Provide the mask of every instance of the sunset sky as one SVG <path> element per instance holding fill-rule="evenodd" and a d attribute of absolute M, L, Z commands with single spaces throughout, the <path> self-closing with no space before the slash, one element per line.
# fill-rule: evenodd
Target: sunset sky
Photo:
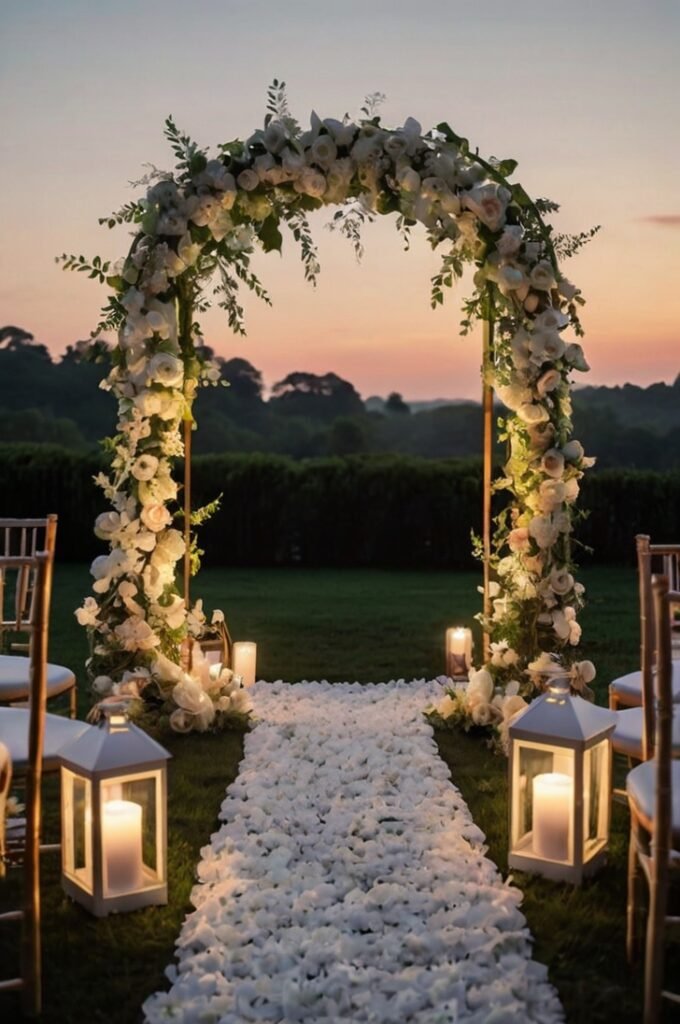
<path fill-rule="evenodd" d="M 304 123 L 314 108 L 321 117 L 357 114 L 366 93 L 384 92 L 383 123 L 395 127 L 412 115 L 427 129 L 443 119 L 487 155 L 518 159 L 517 178 L 533 196 L 547 196 L 561 202 L 560 229 L 578 231 L 600 222 L 603 232 L 564 270 L 585 292 L 586 351 L 593 370 L 578 382 L 605 383 L 672 381 L 680 370 L 680 137 L 677 106 L 680 93 L 680 4 L 673 0 L 482 0 L 430 0 L 426 3 L 379 0 L 287 0 L 136 0 L 4 0 L 0 9 L 1 215 L 0 319 L 29 330 L 56 354 L 91 330 L 106 292 L 81 276 L 64 274 L 53 261 L 62 251 L 116 257 L 127 251 L 127 233 L 98 227 L 97 219 L 136 195 L 127 182 L 143 175 L 145 162 L 169 168 L 173 159 L 161 132 L 168 113 L 203 146 L 249 135 L 263 120 L 266 88 L 274 76 L 287 81 L 291 111 Z M 419 236 L 406 254 L 388 217 L 365 230 L 366 259 L 358 266 L 348 243 L 324 229 L 332 210 L 313 218 L 323 268 L 318 289 L 306 286 L 292 238 L 283 254 L 257 258 L 257 269 L 273 297 L 273 310 L 247 296 L 248 338 L 234 339 L 219 309 L 204 319 L 206 337 L 221 356 L 243 355 L 262 370 L 268 385 L 293 370 L 333 371 L 351 380 L 364 397 L 397 389 L 408 398 L 479 396 L 479 339 L 458 337 L 462 283 L 436 313 L 429 308 L 429 277 L 439 263 Z"/>

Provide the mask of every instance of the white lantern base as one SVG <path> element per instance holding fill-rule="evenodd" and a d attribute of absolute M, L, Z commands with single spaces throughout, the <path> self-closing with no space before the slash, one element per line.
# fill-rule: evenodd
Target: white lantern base
<path fill-rule="evenodd" d="M 88 892 L 65 875 L 62 875 L 62 888 L 67 896 L 80 904 L 93 915 L 97 917 L 105 917 L 112 913 L 123 913 L 133 911 L 148 906 L 168 905 L 167 887 L 167 883 L 161 884 L 151 881 L 142 889 L 109 897 L 105 897 L 100 893 L 95 894 Z"/>
<path fill-rule="evenodd" d="M 574 864 L 566 862 L 552 861 L 538 857 L 532 852 L 531 843 L 531 834 L 528 835 L 529 842 L 525 844 L 525 851 L 517 850 L 508 854 L 508 864 L 509 868 L 541 876 L 553 881 L 561 881 L 568 882 L 574 885 L 580 885 L 584 878 L 590 877 L 606 864 L 606 844 L 603 840 L 585 862 Z"/>

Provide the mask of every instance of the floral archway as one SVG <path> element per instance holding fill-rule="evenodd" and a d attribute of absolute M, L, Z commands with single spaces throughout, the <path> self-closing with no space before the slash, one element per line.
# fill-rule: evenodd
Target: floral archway
<path fill-rule="evenodd" d="M 493 390 L 508 408 L 497 424 L 508 451 L 504 474 L 492 487 L 507 491 L 507 503 L 477 547 L 485 563 L 485 602 L 482 623 L 491 644 L 490 672 L 499 685 L 553 656 L 573 664 L 580 635 L 577 614 L 583 602 L 583 587 L 574 579 L 571 538 L 580 480 L 589 463 L 579 442 L 571 438 L 570 374 L 589 369 L 579 342 L 581 293 L 561 273 L 560 260 L 575 253 L 597 229 L 573 237 L 555 233 L 544 218 L 558 207 L 547 200 L 532 200 L 519 184 L 510 182 L 516 162 L 483 158 L 444 123 L 425 134 L 413 118 L 397 129 L 384 128 L 376 111 L 378 96 L 369 98 L 358 121 L 311 118 L 311 129 L 303 131 L 289 113 L 283 83 L 272 83 L 264 126 L 248 139 L 221 144 L 212 158 L 167 119 L 165 132 L 178 162 L 173 173 L 153 172 L 145 196 L 100 221 L 112 228 L 128 223 L 135 233 L 127 256 L 114 265 L 97 258 L 62 256 L 64 268 L 88 273 L 112 289 L 96 332 L 117 330 L 111 370 L 103 385 L 118 398 L 118 433 L 110 441 L 111 471 L 96 478 L 112 507 L 96 520 L 95 531 L 111 548 L 93 562 L 94 593 L 76 613 L 93 638 L 88 669 L 100 692 L 142 691 L 147 685 L 179 704 L 179 728 L 205 727 L 215 720 L 216 698 L 181 702 L 181 645 L 203 628 L 201 607 L 189 607 L 189 593 L 178 585 L 178 564 L 196 562 L 198 553 L 186 513 L 185 530 L 177 529 L 179 486 L 172 473 L 173 461 L 184 456 L 198 386 L 218 384 L 219 369 L 204 356 L 198 316 L 216 299 L 236 334 L 245 331 L 239 290 L 244 286 L 268 302 L 267 292 L 249 267 L 252 249 L 281 250 L 285 225 L 300 248 L 305 277 L 313 283 L 320 269 L 306 214 L 325 205 L 337 207 L 332 224 L 361 252 L 361 227 L 377 215 L 394 215 L 397 228 L 407 239 L 420 224 L 429 245 L 442 253 L 441 269 L 432 279 L 431 304 L 436 307 L 468 263 L 475 267 L 474 292 L 463 304 L 463 334 L 479 319 L 485 323 L 484 381 L 488 421 Z"/>

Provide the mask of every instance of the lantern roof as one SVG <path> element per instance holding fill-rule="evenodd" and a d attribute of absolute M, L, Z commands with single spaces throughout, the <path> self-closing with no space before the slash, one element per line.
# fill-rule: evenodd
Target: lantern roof
<path fill-rule="evenodd" d="M 581 697 L 568 694 L 548 692 L 534 700 L 517 717 L 509 728 L 510 739 L 524 739 L 538 742 L 553 741 L 559 745 L 580 747 L 604 738 L 614 730 L 616 723 L 616 713 L 593 704 Z"/>
<path fill-rule="evenodd" d="M 101 721 L 98 726 L 89 728 L 75 740 L 63 748 L 60 754 L 60 760 L 72 767 L 83 769 L 91 773 L 107 773 L 118 770 L 148 767 L 170 758 L 170 754 L 144 731 L 128 721 L 124 714 L 112 714 Z"/>

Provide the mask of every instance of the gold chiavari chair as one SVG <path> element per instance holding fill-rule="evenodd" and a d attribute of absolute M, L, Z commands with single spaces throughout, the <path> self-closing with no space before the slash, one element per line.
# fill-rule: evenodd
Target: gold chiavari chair
<path fill-rule="evenodd" d="M 11 588 L 6 571 L 0 570 L 0 652 L 6 645 L 8 653 L 0 653 L 0 704 L 10 704 L 27 701 L 29 689 L 27 652 L 32 628 L 32 610 L 35 597 L 35 571 L 27 567 L 13 574 Z M 39 549 L 54 558 L 57 528 L 57 515 L 49 515 L 43 519 L 20 519 L 0 518 L 0 557 L 11 558 L 33 557 Z M 63 695 L 69 695 L 71 718 L 76 716 L 77 691 L 75 675 L 68 667 L 48 663 L 47 670 L 47 698 L 51 699 Z"/>
<path fill-rule="evenodd" d="M 29 569 L 33 578 L 33 589 L 30 640 L 30 717 L 28 733 L 28 762 L 26 770 L 26 828 L 23 861 L 24 882 L 22 908 L 0 913 L 0 923 L 11 923 L 17 921 L 21 922 L 21 976 L 0 981 L 0 993 L 21 989 L 24 1013 L 31 1017 L 39 1016 L 41 1008 L 40 872 L 39 867 L 41 824 L 41 792 L 47 689 L 46 676 L 49 613 L 51 593 L 52 559 L 50 554 L 44 552 L 21 558 L 1 558 L 0 565 L 5 569 L 16 569 L 20 574 Z"/>
<path fill-rule="evenodd" d="M 672 657 L 670 611 L 673 604 L 680 601 L 680 592 L 669 591 L 667 577 L 655 577 L 653 583 L 656 617 L 658 698 L 656 713 L 653 758 L 633 768 L 628 774 L 626 783 L 631 819 L 629 855 L 627 919 L 627 949 L 629 960 L 634 961 L 638 952 L 640 907 L 642 883 L 646 881 L 649 895 L 644 963 L 645 981 L 643 1024 L 657 1024 L 660 1018 L 663 997 L 680 1006 L 680 995 L 663 990 L 665 939 L 668 926 L 680 924 L 680 917 L 668 914 L 668 895 L 671 872 L 680 870 L 680 761 L 672 759 L 673 702 L 672 697 Z"/>

